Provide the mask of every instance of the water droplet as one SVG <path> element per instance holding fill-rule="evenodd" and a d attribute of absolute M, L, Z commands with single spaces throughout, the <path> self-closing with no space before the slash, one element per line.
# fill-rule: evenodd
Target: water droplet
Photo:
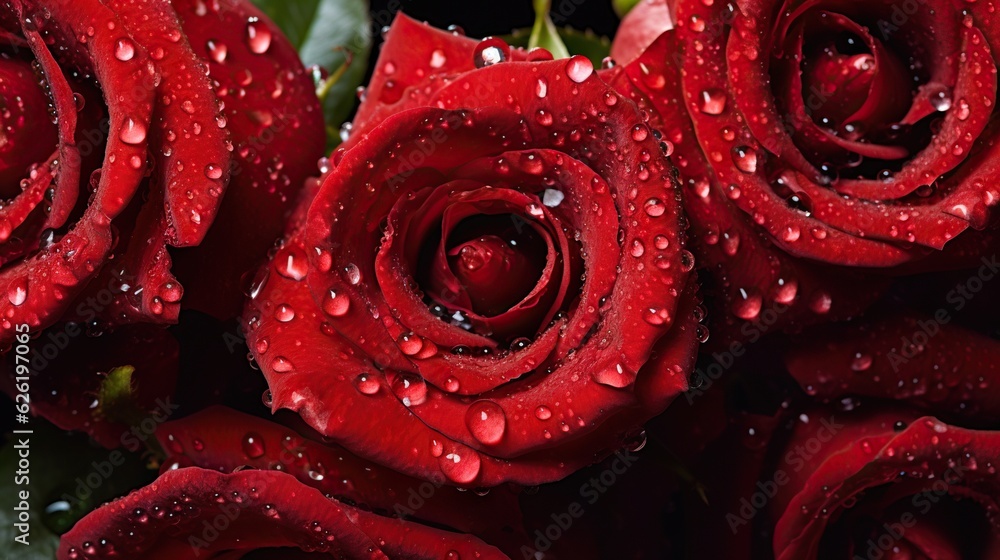
<path fill-rule="evenodd" d="M 263 438 L 258 434 L 254 432 L 249 432 L 243 436 L 241 444 L 243 452 L 246 456 L 252 459 L 258 458 L 264 455 L 265 449 Z"/>
<path fill-rule="evenodd" d="M 661 216 L 665 213 L 666 207 L 664 203 L 659 198 L 649 198 L 644 205 L 644 210 L 646 214 L 652 217 L 657 217 Z"/>
<path fill-rule="evenodd" d="M 747 146 L 738 146 L 733 148 L 732 153 L 732 158 L 734 163 L 739 170 L 745 173 L 754 173 L 757 168 L 758 160 L 757 153 L 751 148 Z"/>
<path fill-rule="evenodd" d="M 223 175 L 223 171 L 221 167 L 215 164 L 208 164 L 205 169 L 205 174 L 209 179 L 216 180 L 220 179 Z"/>
<path fill-rule="evenodd" d="M 755 288 L 744 289 L 740 288 L 738 292 L 738 297 L 734 299 L 732 306 L 733 313 L 738 317 L 745 320 L 754 320 L 759 316 L 762 305 L 762 297 Z"/>
<path fill-rule="evenodd" d="M 115 57 L 121 61 L 129 61 L 134 57 L 135 51 L 135 45 L 129 38 L 122 38 L 117 41 L 115 48 Z"/>
<path fill-rule="evenodd" d="M 783 304 L 790 304 L 796 298 L 797 292 L 797 281 L 793 280 L 778 279 L 774 292 L 774 298 L 775 302 Z"/>
<path fill-rule="evenodd" d="M 636 124 L 632 129 L 632 137 L 634 141 L 640 142 L 645 140 L 648 136 L 648 127 L 642 124 Z"/>
<path fill-rule="evenodd" d="M 934 86 L 928 88 L 932 90 L 928 92 L 930 104 L 935 110 L 941 112 L 948 111 L 952 106 L 952 99 L 950 93 L 946 87 L 942 86 Z"/>
<path fill-rule="evenodd" d="M 477 68 L 482 68 L 504 62 L 510 59 L 510 46 L 500 38 L 486 37 L 479 43 L 474 51 L 473 57 L 474 63 Z"/>
<path fill-rule="evenodd" d="M 282 356 L 277 356 L 271 360 L 271 367 L 274 372 L 279 373 L 286 373 L 292 371 L 294 368 L 292 363 L 289 359 Z"/>
<path fill-rule="evenodd" d="M 424 403 L 427 397 L 427 388 L 426 383 L 422 377 L 416 375 L 405 373 L 399 373 L 394 376 L 391 385 L 392 392 L 408 407 L 413 406 L 418 406 Z"/>
<path fill-rule="evenodd" d="M 275 269 L 280 276 L 296 281 L 300 281 L 308 274 L 308 263 L 306 257 L 299 249 L 292 247 L 288 247 L 279 251 L 274 258 Z"/>
<path fill-rule="evenodd" d="M 701 92 L 700 100 L 701 100 L 700 108 L 701 112 L 711 115 L 720 115 L 725 109 L 727 101 L 727 95 L 723 90 L 717 89 L 706 89 Z"/>
<path fill-rule="evenodd" d="M 360 283 L 361 279 L 361 271 L 355 264 L 349 264 L 344 267 L 344 276 L 348 283 L 352 285 L 356 285 Z"/>
<path fill-rule="evenodd" d="M 818 314 L 823 314 L 828 313 L 832 305 L 832 297 L 826 292 L 821 290 L 813 294 L 809 305 L 811 310 Z"/>
<path fill-rule="evenodd" d="M 380 384 L 376 378 L 376 376 L 370 373 L 363 373 L 354 378 L 354 385 L 359 392 L 366 395 L 373 395 L 379 392 L 380 388 Z"/>
<path fill-rule="evenodd" d="M 228 52 L 227 46 L 219 41 L 209 40 L 206 45 L 211 59 L 220 64 L 226 60 Z"/>
<path fill-rule="evenodd" d="M 289 305 L 285 303 L 278 305 L 275 311 L 275 319 L 281 322 L 286 323 L 292 321 L 295 317 L 295 310 Z"/>
<path fill-rule="evenodd" d="M 549 419 L 552 415 L 552 411 L 547 407 L 543 405 L 539 405 L 535 410 L 535 415 L 537 419 L 544 421 Z"/>
<path fill-rule="evenodd" d="M 593 74 L 593 64 L 588 58 L 582 55 L 574 55 L 568 59 L 566 66 L 566 74 L 571 80 L 577 83 L 582 83 Z"/>
<path fill-rule="evenodd" d="M 423 349 L 424 343 L 423 339 L 419 336 L 411 332 L 402 334 L 397 341 L 397 345 L 403 353 L 408 356 L 413 356 L 419 353 Z"/>
<path fill-rule="evenodd" d="M 565 198 L 565 194 L 561 191 L 556 189 L 545 189 L 543 192 L 542 203 L 546 206 L 552 208 L 559 206 Z"/>
<path fill-rule="evenodd" d="M 474 403 L 469 407 L 466 416 L 466 425 L 474 437 L 483 444 L 494 445 L 500 442 L 504 435 L 506 428 L 506 417 L 502 408 L 493 401 L 482 400 Z"/>
<path fill-rule="evenodd" d="M 20 306 L 26 301 L 28 293 L 28 282 L 27 278 L 17 278 L 8 286 L 7 296 L 10 303 L 15 306 Z"/>
<path fill-rule="evenodd" d="M 690 251 L 686 250 L 682 250 L 680 254 L 681 270 L 685 272 L 689 272 L 694 269 L 695 263 L 695 257 Z"/>
<path fill-rule="evenodd" d="M 348 313 L 350 306 L 350 300 L 349 296 L 343 293 L 339 293 L 331 289 L 324 298 L 323 307 L 324 312 L 334 317 L 342 317 Z"/>
<path fill-rule="evenodd" d="M 134 145 L 141 144 L 146 138 L 146 128 L 144 124 L 136 121 L 131 118 L 127 118 L 120 131 L 119 138 L 127 144 Z"/>
<path fill-rule="evenodd" d="M 871 366 L 873 362 L 873 358 L 868 354 L 860 352 L 857 352 L 852 359 L 851 364 L 851 369 L 854 371 L 859 372 L 868 370 Z"/>
<path fill-rule="evenodd" d="M 538 78 L 535 91 L 538 98 L 545 98 L 547 94 L 547 81 L 543 78 Z"/>
<path fill-rule="evenodd" d="M 272 38 L 272 33 L 265 23 L 252 16 L 247 24 L 246 35 L 247 43 L 251 51 L 257 54 L 262 54 L 268 51 Z"/>
<path fill-rule="evenodd" d="M 443 67 L 447 61 L 444 51 L 440 49 L 437 49 L 432 52 L 430 62 L 430 67 L 437 69 Z"/>
<path fill-rule="evenodd" d="M 448 479 L 458 484 L 468 484 L 474 481 L 480 472 L 481 464 L 481 459 L 475 451 L 467 449 L 463 449 L 442 455 L 440 462 L 442 471 Z"/>

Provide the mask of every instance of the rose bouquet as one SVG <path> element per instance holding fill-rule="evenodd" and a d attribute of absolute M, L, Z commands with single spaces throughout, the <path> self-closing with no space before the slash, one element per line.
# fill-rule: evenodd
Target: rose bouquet
<path fill-rule="evenodd" d="M 1000 171 L 995 112 L 1000 22 L 987 0 L 938 3 L 922 0 L 756 2 L 709 0 L 538 1 L 516 5 L 342 0 L 11 0 L 0 7 L 0 180 L 0 361 L 3 365 L 3 549 L 10 558 L 108 559 L 183 558 L 748 558 L 995 558 L 1000 556 L 1000 335 L 997 329 Z"/>

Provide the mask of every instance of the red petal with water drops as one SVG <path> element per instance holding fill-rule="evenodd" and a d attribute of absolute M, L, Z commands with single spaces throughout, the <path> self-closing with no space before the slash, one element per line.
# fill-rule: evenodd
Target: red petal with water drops
<path fill-rule="evenodd" d="M 683 109 L 684 101 L 668 93 L 679 90 L 681 73 L 675 65 L 657 65 L 678 48 L 673 31 L 662 34 L 634 63 L 614 72 L 613 84 L 651 114 L 651 126 L 662 132 L 673 144 L 672 160 L 677 167 L 685 195 L 685 210 L 690 219 L 693 248 L 697 251 L 710 306 L 711 344 L 726 348 L 733 339 L 756 340 L 766 333 L 854 315 L 876 299 L 888 281 L 868 271 L 856 272 L 794 258 L 782 250 L 731 202 L 743 194 L 734 184 L 725 189 L 714 180 L 710 161 L 695 142 L 696 134 Z M 804 224 L 788 230 L 785 234 L 821 240 L 840 234 L 819 224 L 811 227 Z M 710 104 L 712 112 L 720 111 L 730 103 L 726 97 L 716 98 L 713 93 L 699 102 Z M 855 287 L 862 284 L 869 287 L 860 294 Z"/>
<path fill-rule="evenodd" d="M 185 282 L 191 304 L 229 318 L 239 311 L 239 280 L 279 234 L 294 197 L 322 154 L 325 136 L 313 85 L 293 49 L 270 22 L 247 2 L 232 0 L 208 3 L 198 1 L 102 2 L 86 1 L 53 5 L 32 1 L 14 3 L 0 11 L 9 40 L 22 54 L 5 62 L 4 140 L 0 156 L 6 200 L 0 213 L 0 284 L 14 295 L 0 300 L 3 346 L 13 338 L 15 325 L 25 324 L 37 332 L 61 318 L 97 320 L 105 327 L 139 322 L 176 323 Z M 227 61 L 204 49 L 211 36 L 232 42 Z M 181 282 L 173 275 L 171 251 L 180 247 Z M 261 126 L 259 115 L 284 114 L 279 126 Z M 93 313 L 73 312 L 96 296 L 103 302 Z M 293 138 L 300 149 L 280 158 L 276 152 Z M 237 190 L 220 210 L 224 192 L 231 185 Z M 30 128 L 31 148 L 22 146 Z M 243 161 L 237 163 L 230 153 L 235 150 Z M 217 233 L 206 238 L 213 222 Z"/>
<path fill-rule="evenodd" d="M 218 116 L 201 123 L 206 131 L 210 128 L 229 132 L 233 161 L 231 169 L 218 162 L 205 162 L 202 182 L 210 182 L 213 176 L 230 176 L 223 204 L 205 240 L 195 249 L 177 250 L 174 269 L 185 287 L 184 305 L 225 319 L 238 314 L 244 300 L 240 277 L 256 266 L 283 231 L 284 225 L 306 177 L 318 175 L 317 164 L 327 145 L 322 112 L 312 79 L 293 47 L 276 26 L 249 2 L 240 0 L 174 0 L 171 5 L 176 10 L 189 46 L 208 66 L 212 90 L 224 107 Z M 209 196 L 222 197 L 222 190 L 213 187 L 208 189 Z"/>
<path fill-rule="evenodd" d="M 692 256 L 684 248 L 677 194 L 664 151 L 634 105 L 610 90 L 583 56 L 552 62 L 540 52 L 530 61 L 512 61 L 507 46 L 495 38 L 477 44 L 399 17 L 376 68 L 393 64 L 392 76 L 408 67 L 397 58 L 421 54 L 415 68 L 424 68 L 441 45 L 463 46 L 466 63 L 451 68 L 449 78 L 434 77 L 410 87 L 425 96 L 394 106 L 371 96 L 363 103 L 408 111 L 382 115 L 377 126 L 363 125 L 346 150 L 338 150 L 300 231 L 294 232 L 260 277 L 246 315 L 248 342 L 271 385 L 275 407 L 295 409 L 315 428 L 357 454 L 414 476 L 465 486 L 492 486 L 508 481 L 532 484 L 557 479 L 617 448 L 634 428 L 663 409 L 686 386 L 697 340 Z M 505 280 L 509 292 L 488 289 L 491 281 L 454 267 L 482 258 L 485 250 L 500 251 L 518 277 Z M 254 347 L 267 338 L 266 352 Z"/>
<path fill-rule="evenodd" d="M 676 28 L 666 32 L 625 69 L 611 72 L 620 92 L 645 100 L 664 136 L 676 144 L 675 161 L 692 192 L 685 205 L 703 239 L 699 256 L 725 298 L 723 314 L 733 310 L 739 319 L 725 321 L 724 327 L 748 327 L 742 318 L 767 308 L 774 281 L 795 274 L 798 296 L 791 313 L 779 313 L 778 328 L 853 315 L 873 298 L 852 295 L 842 288 L 859 277 L 841 268 L 819 268 L 819 262 L 841 267 L 885 268 L 894 273 L 974 262 L 961 240 L 994 222 L 990 208 L 998 203 L 995 128 L 990 125 L 997 92 L 995 54 L 1000 42 L 991 8 L 974 4 L 963 10 L 919 11 L 898 27 L 886 29 L 894 4 L 880 1 L 864 9 L 833 2 L 791 3 L 756 1 L 738 4 L 684 0 L 675 4 Z M 762 248 L 741 259 L 724 258 L 725 247 Z M 645 24 L 626 20 L 620 49 L 631 49 L 630 27 Z"/>
<path fill-rule="evenodd" d="M 32 349 L 27 366 L 34 376 L 31 380 L 31 412 L 48 420 L 61 429 L 86 432 L 98 443 L 110 449 L 125 446 L 131 451 L 139 451 L 140 442 L 130 432 L 135 418 L 113 417 L 103 413 L 99 406 L 98 393 L 107 373 L 116 368 L 130 366 L 134 368 L 130 404 L 141 414 L 163 421 L 176 411 L 173 396 L 178 373 L 178 343 L 167 331 L 151 325 L 139 325 L 123 327 L 114 332 L 95 337 L 81 323 L 66 323 L 52 327 L 30 343 Z M 4 358 L 0 385 L 10 396 L 15 393 L 15 376 L 20 375 L 14 353 Z"/>
<path fill-rule="evenodd" d="M 881 549 L 879 543 L 887 542 L 902 554 L 930 558 L 994 557 L 1000 550 L 1000 531 L 995 518 L 1000 510 L 1000 485 L 995 474 L 1000 457 L 1000 432 L 976 431 L 948 425 L 933 417 L 920 417 L 904 411 L 885 411 L 832 415 L 822 409 L 810 411 L 796 426 L 785 449 L 798 454 L 795 461 L 784 464 L 788 482 L 779 487 L 777 496 L 767 507 L 775 523 L 773 547 L 775 556 L 781 560 L 815 557 L 821 549 L 851 557 Z M 799 452 L 806 446 L 820 451 L 806 455 Z"/>
<path fill-rule="evenodd" d="M 444 531 L 397 519 L 387 518 L 343 504 L 281 472 L 250 470 L 229 474 L 198 468 L 185 468 L 165 473 L 151 484 L 90 513 L 62 537 L 58 554 L 59 560 L 114 558 L 191 559 L 237 551 L 246 554 L 257 550 L 276 553 L 298 550 L 341 558 L 373 559 L 380 558 L 437 559 L 446 557 L 496 559 L 506 558 L 499 551 L 470 536 Z M 223 529 L 216 530 L 210 526 L 217 519 L 228 520 Z M 206 522 L 212 530 L 206 533 Z"/>
<path fill-rule="evenodd" d="M 790 373 L 807 392 L 825 400 L 859 396 L 898 400 L 946 416 L 953 415 L 984 424 L 1000 419 L 1000 341 L 954 324 L 949 310 L 943 309 L 935 316 L 912 313 L 885 313 L 857 321 L 809 331 L 793 344 L 786 359 Z"/>
<path fill-rule="evenodd" d="M 474 57 L 479 41 L 465 36 L 459 32 L 446 32 L 416 21 L 399 12 L 393 22 L 392 31 L 386 37 L 372 77 L 362 96 L 363 101 L 353 122 L 352 138 L 357 138 L 389 116 L 410 108 L 429 105 L 430 97 L 457 76 L 477 69 Z M 528 54 L 521 49 L 508 49 L 504 51 L 511 60 L 525 60 Z M 492 96 L 493 92 L 479 90 L 475 95 Z M 353 140 L 346 144 L 353 145 Z"/>
<path fill-rule="evenodd" d="M 477 535 L 487 541 L 514 551 L 527 540 L 520 523 L 521 515 L 516 495 L 509 488 L 498 488 L 485 495 L 461 491 L 406 476 L 392 470 L 359 458 L 342 448 L 307 439 L 288 427 L 221 407 L 211 407 L 184 419 L 166 423 L 158 428 L 156 436 L 162 448 L 169 454 L 163 465 L 164 471 L 191 466 L 226 472 L 249 467 L 262 470 L 278 470 L 293 475 L 301 482 L 331 496 L 370 511 L 383 511 L 394 517 L 413 518 Z"/>

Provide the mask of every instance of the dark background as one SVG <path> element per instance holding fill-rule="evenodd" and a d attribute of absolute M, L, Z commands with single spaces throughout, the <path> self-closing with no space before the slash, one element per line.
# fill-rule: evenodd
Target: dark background
<path fill-rule="evenodd" d="M 426 21 L 437 28 L 445 28 L 453 24 L 461 26 L 468 36 L 478 38 L 486 36 L 508 34 L 515 29 L 530 28 L 535 20 L 531 0 L 467 0 L 463 1 L 419 0 L 375 0 L 370 3 L 372 21 L 378 25 L 388 25 L 396 12 L 401 11 L 416 19 Z M 619 23 L 619 19 L 612 9 L 611 0 L 552 0 L 551 14 L 555 24 L 560 27 L 568 26 L 580 30 L 592 30 L 601 36 L 612 37 Z M 378 56 L 381 37 L 376 37 L 370 66 Z"/>
<path fill-rule="evenodd" d="M 509 33 L 512 29 L 530 27 L 534 20 L 531 0 L 507 0 L 501 1 L 479 0 L 452 1 L 428 0 L 376 0 L 371 2 L 371 12 L 374 20 L 382 24 L 387 24 L 384 15 L 400 10 L 417 20 L 424 20 L 436 27 L 442 28 L 455 24 L 462 26 L 469 36 L 478 37 Z M 610 0 L 553 0 L 551 13 L 556 24 L 562 26 L 567 25 L 582 30 L 589 28 L 602 35 L 611 36 L 616 28 L 619 21 L 612 9 Z"/>

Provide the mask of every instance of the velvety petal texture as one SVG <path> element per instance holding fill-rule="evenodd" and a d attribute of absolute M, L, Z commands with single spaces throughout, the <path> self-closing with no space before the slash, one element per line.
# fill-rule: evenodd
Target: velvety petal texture
<path fill-rule="evenodd" d="M 219 558 L 289 558 L 296 554 L 334 558 L 377 559 L 506 558 L 502 553 L 474 538 L 364 511 L 325 496 L 321 491 L 303 484 L 290 475 L 281 472 L 249 470 L 229 474 L 193 467 L 167 472 L 151 484 L 92 512 L 62 538 L 58 555 L 59 560 L 117 558 L 174 559 Z"/>
<path fill-rule="evenodd" d="M 673 158 L 685 188 L 685 206 L 692 219 L 694 246 L 718 302 L 714 322 L 729 335 L 747 325 L 785 328 L 856 315 L 885 285 L 878 274 L 971 265 L 979 257 L 967 247 L 995 244 L 996 222 L 992 208 L 1000 201 L 994 119 L 997 84 L 995 54 L 1000 45 L 995 12 L 988 4 L 940 2 L 904 14 L 894 1 L 854 4 L 835 1 L 757 1 L 733 3 L 681 0 L 671 5 L 673 29 L 664 24 L 661 36 L 633 60 L 648 41 L 648 19 L 625 21 L 614 48 L 632 61 L 614 72 L 617 89 L 643 103 L 676 149 Z"/>
<path fill-rule="evenodd" d="M 955 324 L 949 315 L 942 312 L 937 317 L 910 312 L 884 312 L 861 320 L 808 331 L 793 344 L 786 358 L 789 372 L 809 394 L 827 400 L 856 396 L 892 399 L 985 425 L 998 422 L 1000 416 L 1000 341 Z"/>
<path fill-rule="evenodd" d="M 620 447 L 624 438 L 686 388 L 697 340 L 692 254 L 685 250 L 677 192 L 662 145 L 635 105 L 609 88 L 583 56 L 554 61 L 546 51 L 515 51 L 496 38 L 476 41 L 398 16 L 390 30 L 348 142 L 336 151 L 315 196 L 303 204 L 282 247 L 257 277 L 245 317 L 248 344 L 271 387 L 274 409 L 294 409 L 314 428 L 356 454 L 412 476 L 465 487 L 492 486 L 509 481 L 530 484 L 556 480 Z"/>
<path fill-rule="evenodd" d="M 185 291 L 216 305 L 208 310 L 229 318 L 239 311 L 238 280 L 280 233 L 285 211 L 323 150 L 323 121 L 311 82 L 291 46 L 250 2 L 177 0 L 53 2 L 18 0 L 0 7 L 0 22 L 6 35 L 2 72 L 3 76 L 4 136 L 0 167 L 5 200 L 0 216 L 0 282 L 5 296 L 0 298 L 0 343 L 9 345 L 16 325 L 27 323 L 34 333 L 62 319 L 94 323 L 104 329 L 124 323 L 175 323 Z M 180 282 L 172 271 L 173 251 L 184 247 L 182 261 L 199 261 L 183 268 Z M 287 160 L 277 155 L 281 143 L 294 135 L 298 148 Z M 221 211 L 223 233 L 208 233 Z M 274 114 L 286 119 L 276 128 Z"/>
<path fill-rule="evenodd" d="M 945 423 L 935 417 L 922 416 L 911 409 L 879 405 L 877 400 L 863 399 L 854 406 L 792 408 L 772 417 L 736 412 L 726 433 L 706 450 L 699 463 L 701 496 L 692 500 L 688 511 L 696 528 L 688 542 L 694 551 L 714 557 L 799 559 L 838 558 L 994 558 L 1000 549 L 1000 528 L 997 521 L 1000 493 L 996 475 L 999 432 L 972 430 Z M 719 467 L 723 463 L 741 465 L 736 471 Z"/>
<path fill-rule="evenodd" d="M 162 466 L 162 472 L 193 466 L 226 473 L 248 468 L 286 472 L 305 484 L 318 489 L 325 495 L 367 510 L 405 519 L 414 519 L 478 536 L 495 545 L 512 550 L 527 541 L 521 523 L 521 514 L 516 494 L 503 486 L 483 495 L 415 479 L 362 459 L 340 447 L 305 437 L 291 428 L 218 406 L 214 406 L 180 420 L 165 423 L 157 429 L 156 438 L 168 455 Z"/>

